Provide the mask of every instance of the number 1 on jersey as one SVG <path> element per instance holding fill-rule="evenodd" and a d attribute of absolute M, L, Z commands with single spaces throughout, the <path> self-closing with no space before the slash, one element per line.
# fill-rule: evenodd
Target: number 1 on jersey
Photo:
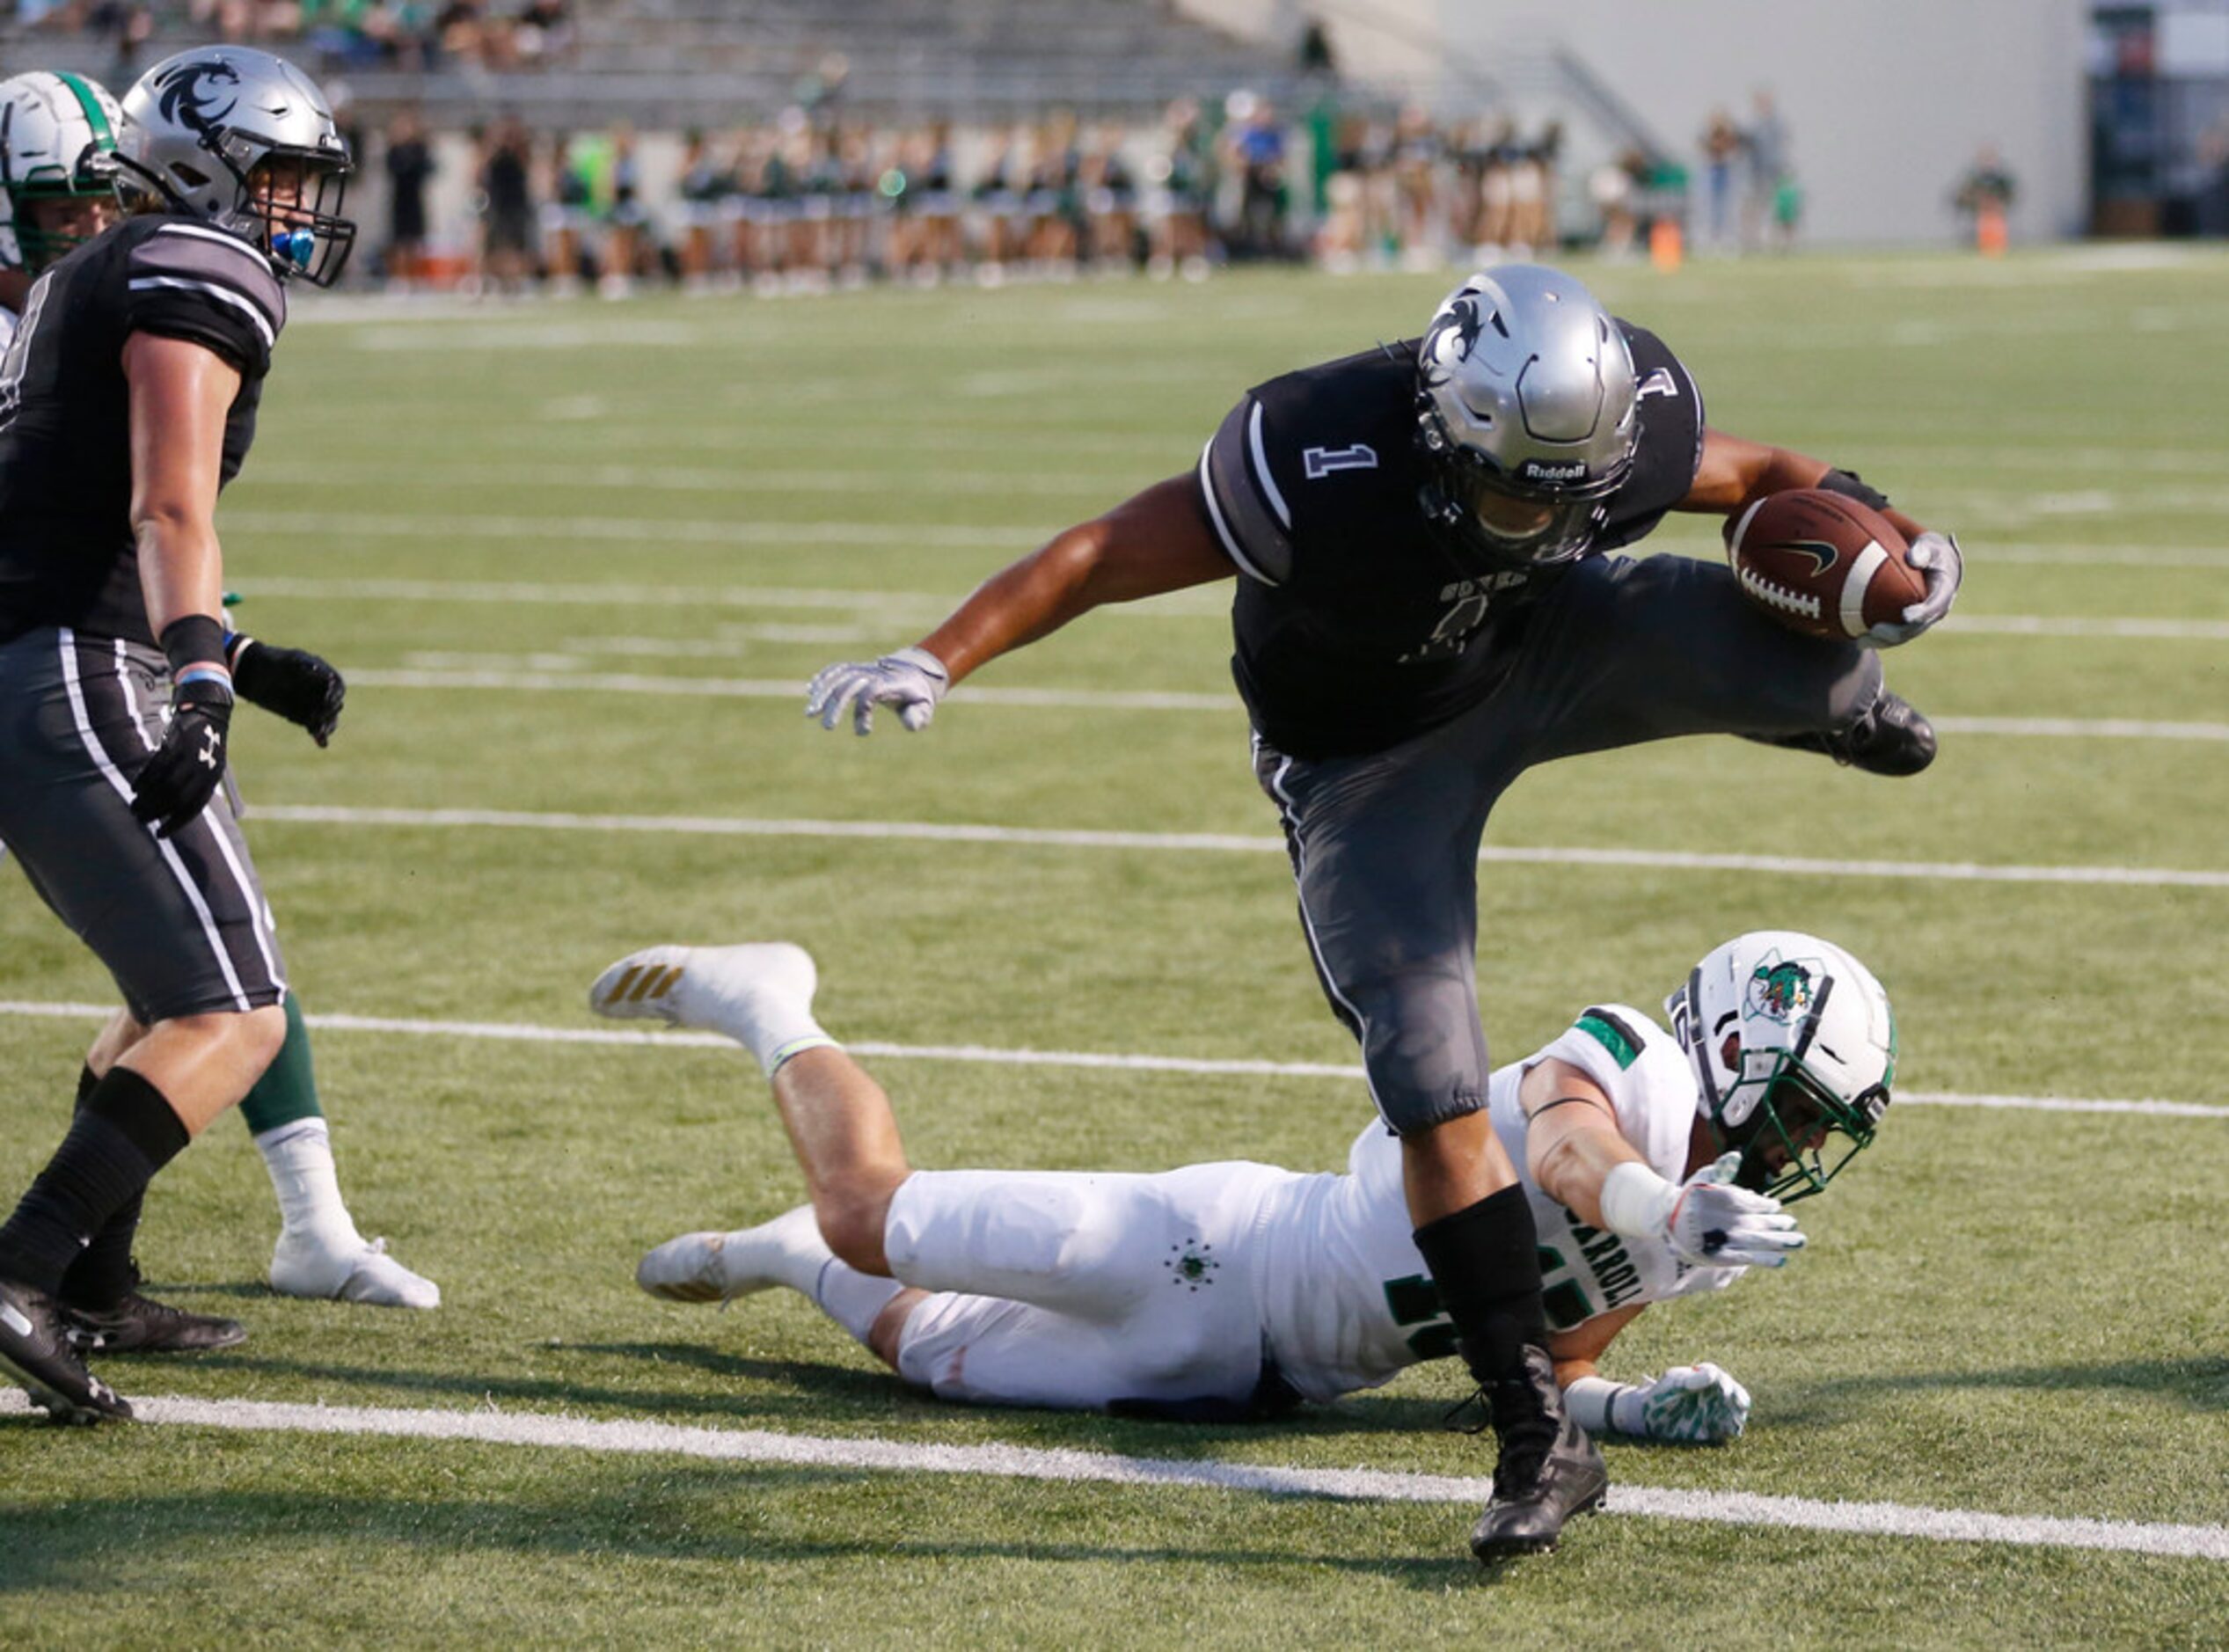
<path fill-rule="evenodd" d="M 1310 447 L 1304 450 L 1305 476 L 1311 480 L 1319 479 L 1339 471 L 1378 468 L 1378 460 L 1375 450 L 1367 444 L 1356 443 L 1342 448 Z"/>

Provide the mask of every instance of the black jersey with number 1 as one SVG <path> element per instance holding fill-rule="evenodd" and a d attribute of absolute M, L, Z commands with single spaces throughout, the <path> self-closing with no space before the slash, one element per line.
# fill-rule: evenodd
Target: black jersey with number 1
<path fill-rule="evenodd" d="M 68 625 L 89 635 L 151 642 L 130 522 L 129 389 L 121 361 L 125 342 L 136 332 L 207 347 L 239 372 L 242 384 L 227 413 L 219 484 L 236 475 L 253 439 L 260 390 L 286 312 L 284 290 L 268 259 L 247 242 L 186 216 L 164 214 L 131 218 L 60 261 L 33 285 L 0 370 L 0 641 L 48 625 Z"/>
<path fill-rule="evenodd" d="M 1484 698 L 1502 679 L 1527 624 L 1531 602 L 1555 574 L 1483 567 L 1425 516 L 1419 494 L 1431 479 L 1417 443 L 1415 340 L 1290 373 L 1249 391 L 1208 444 L 1197 470 L 1202 504 L 1223 548 L 1243 572 L 1233 606 L 1234 674 L 1256 728 L 1281 752 L 1318 759 L 1382 750 L 1455 718 Z M 1685 368 L 1651 333 L 1621 321 L 1639 381 L 1641 435 L 1632 473 L 1596 513 L 1590 554 L 1638 541 L 1692 487 L 1704 429 L 1700 396 Z"/>

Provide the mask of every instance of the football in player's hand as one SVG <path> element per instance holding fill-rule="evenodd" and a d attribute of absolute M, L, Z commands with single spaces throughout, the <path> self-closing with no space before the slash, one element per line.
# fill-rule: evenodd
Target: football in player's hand
<path fill-rule="evenodd" d="M 1800 489 L 1769 494 L 1728 522 L 1726 535 L 1729 562 L 1743 593 L 1788 628 L 1808 635 L 1844 640 L 1857 638 L 1875 624 L 1895 620 L 1925 595 L 1925 577 L 1906 560 L 1907 542 L 1880 512 L 1844 494 L 1820 489 Z"/>

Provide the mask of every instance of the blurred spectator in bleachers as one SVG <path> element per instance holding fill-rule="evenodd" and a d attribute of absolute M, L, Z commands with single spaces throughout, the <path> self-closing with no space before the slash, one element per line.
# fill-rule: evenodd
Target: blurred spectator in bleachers
<path fill-rule="evenodd" d="M 1292 255 L 1285 228 L 1290 197 L 1286 133 L 1268 101 L 1250 91 L 1234 92 L 1225 105 L 1231 122 L 1225 133 L 1228 164 L 1238 180 L 1237 215 L 1227 243 L 1233 259 L 1281 259 Z"/>
<path fill-rule="evenodd" d="M 536 229 L 530 145 L 524 126 L 515 117 L 506 116 L 485 136 L 480 144 L 479 207 L 481 235 L 477 279 L 482 289 L 514 293 L 523 290 L 533 269 Z"/>
<path fill-rule="evenodd" d="M 1150 230 L 1149 274 L 1163 279 L 1180 273 L 1188 280 L 1200 280 L 1210 273 L 1208 215 L 1217 189 L 1212 136 L 1200 106 L 1189 98 L 1174 100 L 1166 111 L 1149 167 L 1147 208 Z"/>
<path fill-rule="evenodd" d="M 383 164 L 389 187 L 389 237 L 382 256 L 384 271 L 391 288 L 406 289 L 420 277 L 428 232 L 427 190 L 436 167 L 418 113 L 406 110 L 396 115 L 388 127 Z"/>
<path fill-rule="evenodd" d="M 1124 154 L 1125 133 L 1118 124 L 1100 127 L 1083 157 L 1081 179 L 1084 208 L 1089 231 L 1088 256 L 1094 269 L 1110 274 L 1130 267 L 1140 262 L 1136 255 L 1138 196 L 1136 178 Z"/>
<path fill-rule="evenodd" d="M 1639 150 L 1627 150 L 1616 159 L 1597 166 L 1588 179 L 1588 196 L 1603 220 L 1598 251 L 1606 260 L 1619 261 L 1633 255 L 1640 224 L 1641 195 L 1650 172 L 1648 159 Z"/>
<path fill-rule="evenodd" d="M 1970 243 L 1988 252 L 2002 252 L 2006 242 L 2006 216 L 2016 194 L 2016 183 L 1993 143 L 1984 143 L 1954 191 L 1953 206 L 1964 220 Z"/>
<path fill-rule="evenodd" d="M 1792 201 L 1783 200 L 1782 187 L 1793 176 L 1788 131 L 1770 91 L 1760 89 L 1754 95 L 1751 123 L 1742 135 L 1749 171 L 1743 214 L 1743 244 L 1752 251 L 1764 246 L 1769 230 L 1784 242 L 1792 238 L 1794 223 L 1801 212 L 1800 194 Z"/>
<path fill-rule="evenodd" d="M 1722 106 L 1711 113 L 1699 143 L 1703 163 L 1709 241 L 1714 246 L 1723 247 L 1730 244 L 1735 168 L 1744 150 L 1743 136 L 1730 113 Z"/>

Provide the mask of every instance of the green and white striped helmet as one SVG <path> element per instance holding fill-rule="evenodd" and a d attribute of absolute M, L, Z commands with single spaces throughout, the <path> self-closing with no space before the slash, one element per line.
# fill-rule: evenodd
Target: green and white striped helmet
<path fill-rule="evenodd" d="M 0 82 L 0 267 L 37 273 L 68 252 L 82 238 L 41 230 L 25 209 L 32 201 L 115 196 L 115 141 L 122 121 L 116 100 L 97 83 L 71 73 L 31 71 Z"/>

